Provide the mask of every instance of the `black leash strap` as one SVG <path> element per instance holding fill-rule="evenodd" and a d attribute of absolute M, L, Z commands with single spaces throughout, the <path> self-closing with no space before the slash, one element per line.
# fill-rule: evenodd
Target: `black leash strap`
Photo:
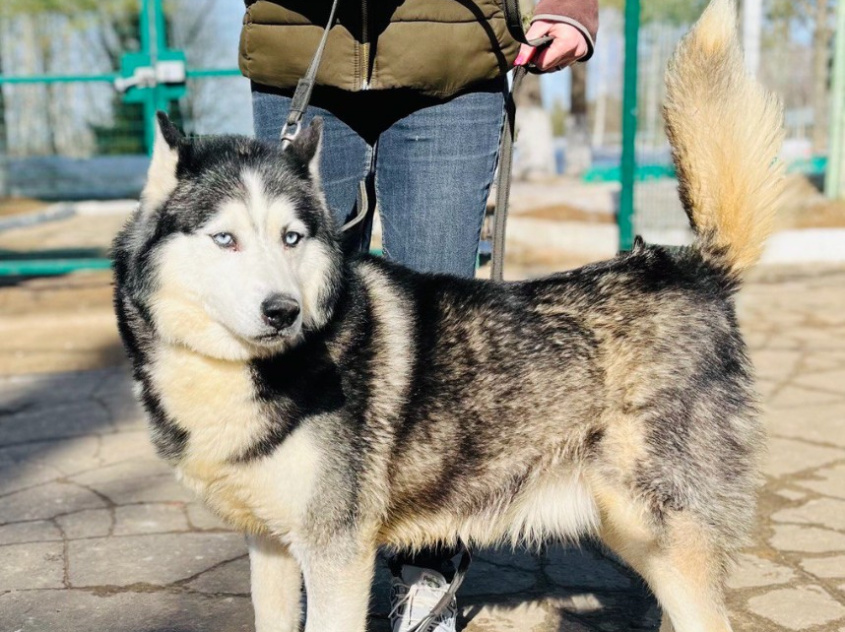
<path fill-rule="evenodd" d="M 496 198 L 493 222 L 491 278 L 497 281 L 503 280 L 505 250 L 506 226 L 512 175 L 513 147 L 515 136 L 515 119 L 516 107 L 514 97 L 518 90 L 527 71 L 526 66 L 518 66 L 514 68 L 511 88 L 506 97 L 503 131 L 499 155 L 499 169 L 496 187 Z M 518 0 L 503 0 L 504 13 L 507 27 L 511 35 L 517 42 L 535 47 L 543 47 L 551 42 L 552 38 L 546 37 L 530 40 L 526 37 Z"/>
<path fill-rule="evenodd" d="M 447 590 L 426 617 L 419 622 L 407 632 L 428 632 L 437 624 L 437 619 L 450 604 L 464 580 L 467 572 L 472 560 L 472 556 L 468 548 L 462 544 L 462 548 L 460 561 L 454 577 Z"/>
<path fill-rule="evenodd" d="M 292 98 L 287 118 L 280 133 L 282 149 L 286 148 L 300 133 L 304 115 L 310 103 L 318 72 L 327 44 L 330 30 L 334 25 L 339 0 L 333 0 L 326 26 L 315 53 L 305 74 L 298 82 Z M 358 186 L 356 208 L 356 215 L 341 227 L 341 232 L 345 232 L 359 224 L 375 209 L 368 192 L 368 181 L 372 179 L 372 171 L 373 167 L 371 163 L 370 174 L 360 181 Z M 375 146 L 372 153 L 375 154 Z"/>
<path fill-rule="evenodd" d="M 532 45 L 525 36 L 524 25 L 520 7 L 519 0 L 502 0 L 504 15 L 506 21 L 506 25 L 511 36 L 520 43 Z"/>
<path fill-rule="evenodd" d="M 377 157 L 378 145 L 378 140 L 376 140 L 372 148 L 368 171 L 366 176 L 359 181 L 356 199 L 356 215 L 342 225 L 340 231 L 344 232 L 360 224 L 369 216 L 375 212 L 374 197 L 372 200 L 369 193 L 375 188 L 375 166 Z"/>
<path fill-rule="evenodd" d="M 328 20 L 321 39 L 306 73 L 298 82 L 291 103 L 288 116 L 280 134 L 283 149 L 298 135 L 301 129 L 302 119 L 309 104 L 316 81 L 317 73 L 327 44 L 329 33 L 334 24 L 336 12 L 340 0 L 333 0 Z"/>

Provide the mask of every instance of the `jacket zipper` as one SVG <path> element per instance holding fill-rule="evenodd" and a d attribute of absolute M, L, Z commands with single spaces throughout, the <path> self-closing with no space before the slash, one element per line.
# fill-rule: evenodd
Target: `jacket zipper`
<path fill-rule="evenodd" d="M 362 83 L 361 90 L 368 90 L 370 86 L 370 53 L 369 30 L 367 4 L 367 0 L 362 0 L 362 56 L 363 60 Z"/>

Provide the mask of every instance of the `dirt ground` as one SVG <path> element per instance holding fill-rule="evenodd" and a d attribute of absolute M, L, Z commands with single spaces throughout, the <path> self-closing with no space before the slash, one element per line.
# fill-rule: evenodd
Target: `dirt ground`
<path fill-rule="evenodd" d="M 828 200 L 806 177 L 799 175 L 792 175 L 787 178 L 780 212 L 777 217 L 777 229 L 802 228 L 838 228 L 845 227 L 845 203 L 841 200 Z"/>
<path fill-rule="evenodd" d="M 0 375 L 83 370 L 117 365 L 125 360 L 118 337 L 111 301 L 112 289 L 111 272 L 98 272 L 80 273 L 59 277 L 35 279 L 0 288 Z"/>
<path fill-rule="evenodd" d="M 50 221 L 30 226 L 9 229 L 0 232 L 0 250 L 27 252 L 39 250 L 97 249 L 107 252 L 113 238 L 125 222 L 128 214 L 122 212 L 95 214 L 81 214 L 55 221 Z"/>
<path fill-rule="evenodd" d="M 46 208 L 47 204 L 42 201 L 28 198 L 0 198 L 0 218 L 22 215 L 42 210 Z"/>

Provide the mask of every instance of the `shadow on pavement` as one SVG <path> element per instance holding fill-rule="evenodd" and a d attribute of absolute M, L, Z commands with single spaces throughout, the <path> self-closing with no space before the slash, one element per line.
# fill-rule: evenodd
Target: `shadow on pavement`
<path fill-rule="evenodd" d="M 465 581 L 458 594 L 458 607 L 462 614 L 458 627 L 469 632 L 493 630 L 530 630 L 534 628 L 564 632 L 609 631 L 656 631 L 660 622 L 660 611 L 654 598 L 644 582 L 632 571 L 611 557 L 605 556 L 599 548 L 588 543 L 579 548 L 551 545 L 535 554 L 522 550 L 478 551 Z M 373 632 L 389 631 L 385 617 L 389 609 L 390 576 L 383 562 L 378 569 L 372 597 Z"/>

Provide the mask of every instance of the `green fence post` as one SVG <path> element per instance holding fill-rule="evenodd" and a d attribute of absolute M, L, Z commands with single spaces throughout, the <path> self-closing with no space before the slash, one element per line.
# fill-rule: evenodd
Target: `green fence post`
<path fill-rule="evenodd" d="M 837 9 L 837 27 L 835 33 L 835 48 L 832 80 L 831 84 L 832 98 L 830 117 L 830 156 L 825 175 L 825 195 L 830 198 L 837 199 L 841 197 L 843 155 L 845 139 L 845 127 L 843 118 L 845 114 L 845 2 L 839 1 Z"/>
<path fill-rule="evenodd" d="M 159 0 L 143 0 L 139 24 L 141 41 L 141 53 L 148 55 L 150 65 L 154 68 L 158 50 L 158 23 L 156 15 L 156 7 Z M 154 87 L 144 91 L 143 110 L 145 141 L 148 153 L 152 154 L 155 135 L 156 91 Z"/>
<path fill-rule="evenodd" d="M 164 13 L 162 7 L 162 0 L 143 0 L 140 18 L 141 52 L 148 55 L 150 66 L 154 68 L 167 47 L 166 39 Z M 155 134 L 155 118 L 157 110 L 166 110 L 169 105 L 167 96 L 157 83 L 144 92 L 143 105 L 144 116 L 145 138 L 148 153 L 152 153 Z"/>
<path fill-rule="evenodd" d="M 640 19 L 640 0 L 627 0 L 625 7 L 625 54 L 624 77 L 623 114 L 622 128 L 623 134 L 621 164 L 621 186 L 618 218 L 619 238 L 619 250 L 630 250 L 633 245 L 634 236 L 633 231 L 634 195 L 636 163 L 637 101 L 638 67 L 638 46 Z"/>
<path fill-rule="evenodd" d="M 155 68 L 158 62 L 168 58 L 168 49 L 165 16 L 162 4 L 164 0 L 151 0 L 153 4 L 153 19 L 152 24 L 154 31 L 154 47 L 151 51 L 151 56 L 152 66 Z M 156 123 L 155 119 L 156 111 L 161 110 L 168 111 L 170 104 L 170 100 L 166 87 L 157 82 L 153 92 L 153 97 L 154 105 L 148 122 L 154 138 L 154 132 Z"/>

